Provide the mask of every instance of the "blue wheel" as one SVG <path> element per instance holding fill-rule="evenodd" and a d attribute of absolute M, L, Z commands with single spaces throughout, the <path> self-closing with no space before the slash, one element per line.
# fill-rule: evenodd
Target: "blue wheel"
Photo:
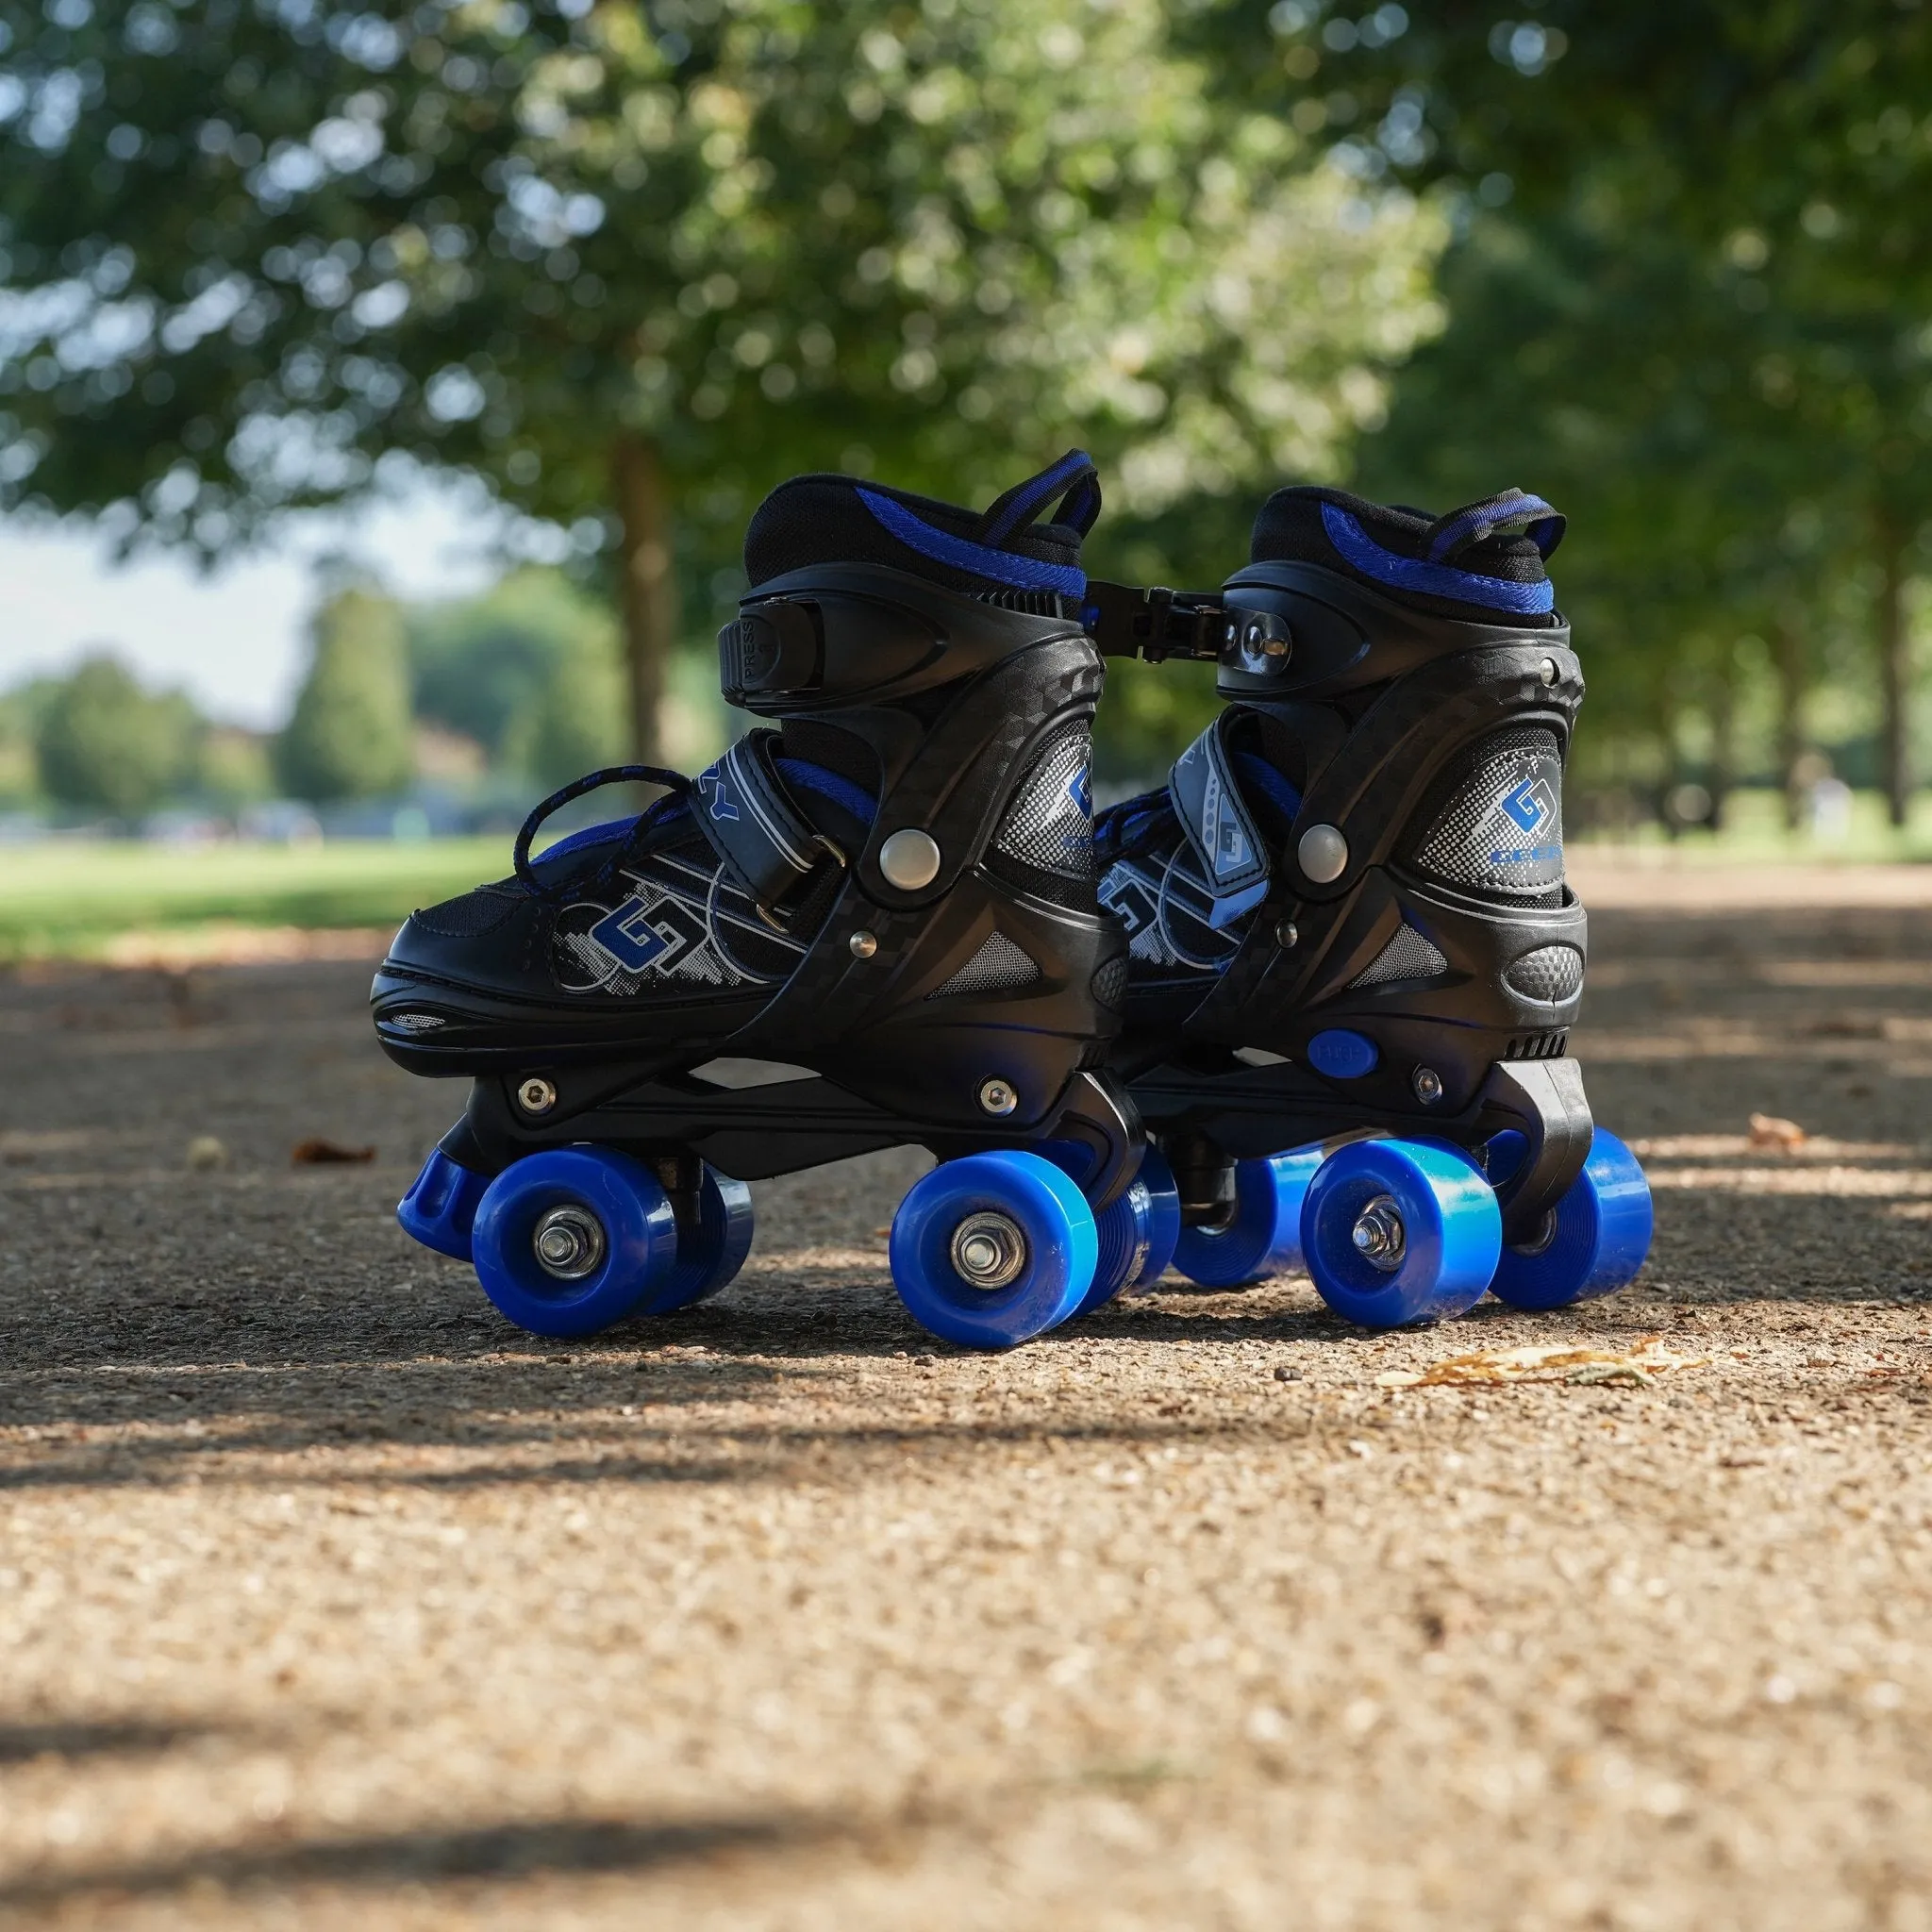
<path fill-rule="evenodd" d="M 1466 1157 L 1444 1146 L 1375 1139 L 1345 1144 L 1322 1164 L 1307 1190 L 1302 1211 L 1302 1243 L 1308 1270 L 1324 1300 L 1343 1317 L 1368 1327 L 1384 1328 L 1459 1315 L 1480 1299 L 1496 1269 L 1501 1244 L 1501 1217 L 1493 1191 Z"/>
<path fill-rule="evenodd" d="M 750 1251 L 755 1231 L 751 1190 L 745 1182 L 724 1175 L 706 1163 L 699 1189 L 696 1225 L 678 1227 L 676 1263 L 662 1291 L 648 1291 L 638 1305 L 639 1313 L 660 1314 L 708 1300 L 734 1280 Z"/>
<path fill-rule="evenodd" d="M 947 1161 L 921 1178 L 903 1199 L 893 1222 L 890 1246 L 891 1272 L 901 1298 L 915 1319 L 935 1334 L 965 1346 L 1006 1348 L 1042 1333 L 1076 1312 L 1094 1278 L 1099 1245 L 1093 1214 L 1079 1188 L 1050 1160 L 1028 1151 L 1003 1149 Z"/>
<path fill-rule="evenodd" d="M 472 1235 L 475 1269 L 489 1299 L 510 1320 L 534 1334 L 559 1338 L 590 1336 L 627 1315 L 675 1278 L 678 1233 L 670 1200 L 654 1174 L 633 1158 L 604 1147 L 574 1146 L 545 1150 L 518 1160 L 492 1180 L 476 1209 Z"/>
<path fill-rule="evenodd" d="M 1599 1125 L 1583 1170 L 1553 1209 L 1541 1241 L 1531 1248 L 1504 1247 L 1491 1288 L 1498 1298 L 1518 1308 L 1536 1310 L 1558 1307 L 1618 1291 L 1635 1277 L 1647 1255 L 1653 1233 L 1653 1207 L 1647 1181 L 1636 1158 L 1620 1139 Z"/>
<path fill-rule="evenodd" d="M 397 1221 L 407 1234 L 426 1247 L 463 1261 L 472 1260 L 472 1225 L 478 1206 L 490 1183 L 490 1177 L 460 1166 L 438 1147 L 432 1153 L 397 1208 Z"/>
<path fill-rule="evenodd" d="M 1077 1309 L 1082 1314 L 1105 1305 L 1122 1292 L 1152 1285 L 1171 1263 L 1181 1228 L 1178 1196 L 1169 1167 L 1159 1151 L 1150 1144 L 1145 1151 L 1139 1174 L 1126 1191 L 1096 1217 L 1098 1255 L 1093 1282 Z"/>
<path fill-rule="evenodd" d="M 1180 1230 L 1174 1259 L 1178 1270 L 1202 1287 L 1237 1288 L 1304 1266 L 1300 1231 L 1303 1199 L 1323 1158 L 1319 1147 L 1236 1163 L 1236 1201 L 1232 1219 L 1221 1229 L 1186 1225 Z"/>

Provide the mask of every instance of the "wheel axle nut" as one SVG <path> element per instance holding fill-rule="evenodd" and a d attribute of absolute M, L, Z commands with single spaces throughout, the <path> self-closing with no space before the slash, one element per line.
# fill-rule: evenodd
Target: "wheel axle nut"
<path fill-rule="evenodd" d="M 580 1281 L 594 1272 L 603 1260 L 607 1245 L 604 1230 L 596 1217 L 584 1208 L 568 1204 L 550 1208 L 539 1221 L 532 1236 L 532 1247 L 539 1264 L 553 1278 L 567 1281 Z"/>
<path fill-rule="evenodd" d="M 854 932 L 849 938 L 848 945 L 851 955 L 857 959 L 868 959 L 874 957 L 879 948 L 876 936 L 870 931 L 861 929 Z"/>
<path fill-rule="evenodd" d="M 1444 1089 L 1442 1079 L 1432 1068 L 1420 1066 L 1415 1069 L 1412 1080 L 1413 1090 L 1419 1101 L 1425 1106 L 1432 1106 L 1441 1099 Z"/>
<path fill-rule="evenodd" d="M 996 1076 L 983 1081 L 977 1091 L 978 1104 L 985 1112 L 999 1117 L 1005 1117 L 1014 1112 L 1018 1105 L 1017 1090 L 1008 1081 Z"/>
<path fill-rule="evenodd" d="M 990 1292 L 1009 1285 L 1022 1274 L 1027 1260 L 1027 1246 L 1024 1231 L 1009 1216 L 994 1211 L 980 1211 L 968 1216 L 955 1230 L 951 1244 L 951 1259 L 956 1272 L 968 1286 Z"/>
<path fill-rule="evenodd" d="M 558 1091 L 550 1081 L 540 1076 L 532 1076 L 523 1081 L 517 1091 L 518 1105 L 525 1113 L 540 1114 L 549 1111 L 558 1102 Z"/>
<path fill-rule="evenodd" d="M 1374 1197 L 1359 1213 L 1350 1234 L 1357 1252 L 1382 1273 L 1392 1273 L 1400 1267 L 1406 1252 L 1406 1228 L 1397 1204 L 1391 1196 L 1386 1193 Z"/>

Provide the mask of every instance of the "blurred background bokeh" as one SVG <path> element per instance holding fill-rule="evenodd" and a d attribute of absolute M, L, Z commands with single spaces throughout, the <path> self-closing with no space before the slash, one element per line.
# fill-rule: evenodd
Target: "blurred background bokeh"
<path fill-rule="evenodd" d="M 357 925 L 501 869 L 502 834 L 553 784 L 626 755 L 702 764 L 736 729 L 716 695 L 713 634 L 737 599 L 743 520 L 782 476 L 833 467 L 976 503 L 1075 442 L 1100 460 L 1109 506 L 1089 551 L 1095 575 L 1205 587 L 1242 561 L 1254 508 L 1282 481 L 1329 481 L 1435 510 L 1516 484 L 1552 498 L 1571 521 L 1554 569 L 1591 682 L 1568 806 L 1574 834 L 1710 856 L 1932 857 L 1932 713 L 1920 700 L 1932 478 L 1932 11 L 1909 0 L 1500 0 L 1360 8 L 1315 0 L 470 0 L 355 6 L 322 0 L 0 0 L 0 958 L 92 945 L 111 929 L 236 919 Z M 1103 796 L 1157 779 L 1212 707 L 1205 673 L 1174 665 L 1114 673 L 1099 754 Z M 194 595 L 122 600 L 111 633 L 76 635 L 71 613 L 160 557 L 205 565 L 208 606 L 270 559 L 285 569 L 257 641 L 197 647 Z M 440 575 L 410 553 L 432 524 L 461 559 Z"/>

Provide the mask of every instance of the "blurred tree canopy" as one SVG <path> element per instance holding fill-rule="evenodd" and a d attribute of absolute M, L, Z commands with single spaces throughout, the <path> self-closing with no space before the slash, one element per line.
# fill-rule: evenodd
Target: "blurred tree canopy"
<path fill-rule="evenodd" d="M 193 776 L 202 726 L 190 702 L 181 692 L 149 693 L 113 657 L 103 655 L 89 658 L 70 677 L 51 689 L 38 713 L 34 741 L 40 781 L 50 797 L 63 806 L 109 815 L 129 824 L 138 821 Z"/>
<path fill-rule="evenodd" d="M 1446 231 L 1432 206 L 1331 167 L 1293 118 L 1172 38 L 1188 14 L 1152 0 L 52 0 L 5 13 L 0 60 L 0 503 L 106 513 L 119 532 L 225 551 L 280 510 L 354 494 L 395 454 L 464 469 L 611 559 L 626 639 L 633 741 L 648 752 L 676 615 L 675 554 L 698 572 L 727 567 L 755 496 L 790 472 L 838 463 L 970 502 L 1077 437 L 1107 464 L 1128 508 L 1146 518 L 1290 474 L 1331 470 L 1383 403 L 1381 373 L 1439 322 L 1427 275 Z"/>
<path fill-rule="evenodd" d="M 1553 0 L 1509 8 L 1454 0 L 1408 15 L 1388 5 L 1357 18 L 1312 0 L 1237 1 L 1204 15 L 1196 27 L 1248 106 L 1274 105 L 1305 131 L 1338 138 L 1340 163 L 1371 184 L 1395 179 L 1458 187 L 1457 239 L 1441 268 L 1450 328 L 1403 373 L 1390 424 L 1360 454 L 1367 487 L 1459 501 L 1516 481 L 1555 497 L 1574 519 L 1558 578 L 1588 654 L 1593 637 L 1617 654 L 1592 658 L 1591 722 L 1670 746 L 1677 715 L 1700 709 L 1710 724 L 1719 790 L 1740 662 L 1761 649 L 1778 689 L 1780 756 L 1789 773 L 1802 749 L 1801 700 L 1836 631 L 1859 615 L 1881 704 L 1880 769 L 1898 823 L 1907 807 L 1907 575 L 1923 556 L 1932 484 L 1932 11 L 1907 0 L 1767 7 L 1728 0 Z M 1272 38 L 1273 60 L 1229 58 Z"/>
<path fill-rule="evenodd" d="M 311 662 L 289 723 L 275 744 L 275 774 L 289 795 L 317 803 L 376 797 L 403 790 L 414 774 L 413 724 L 404 629 L 399 610 L 386 598 L 363 588 L 341 591 L 321 608 L 316 620 Z"/>

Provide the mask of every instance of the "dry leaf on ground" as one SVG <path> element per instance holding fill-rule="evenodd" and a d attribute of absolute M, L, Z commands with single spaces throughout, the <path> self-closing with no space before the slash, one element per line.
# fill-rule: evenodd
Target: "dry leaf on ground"
<path fill-rule="evenodd" d="M 1748 1143 L 1751 1147 L 1790 1150 L 1803 1145 L 1807 1137 L 1805 1129 L 1790 1119 L 1754 1112 L 1750 1117 Z"/>
<path fill-rule="evenodd" d="M 373 1145 L 355 1148 L 347 1147 L 322 1138 L 310 1138 L 300 1142 L 291 1150 L 291 1160 L 292 1165 L 367 1164 L 375 1159 L 376 1149 Z"/>
<path fill-rule="evenodd" d="M 1645 1387 L 1659 1376 L 1688 1368 L 1707 1365 L 1712 1357 L 1681 1356 L 1663 1346 L 1658 1337 L 1648 1337 L 1629 1352 L 1617 1352 L 1561 1344 L 1487 1350 L 1445 1359 L 1422 1370 L 1392 1370 L 1375 1377 L 1375 1386 L 1393 1389 L 1424 1386 L 1489 1385 L 1526 1381 L 1557 1382 L 1578 1385 L 1615 1383 Z"/>

